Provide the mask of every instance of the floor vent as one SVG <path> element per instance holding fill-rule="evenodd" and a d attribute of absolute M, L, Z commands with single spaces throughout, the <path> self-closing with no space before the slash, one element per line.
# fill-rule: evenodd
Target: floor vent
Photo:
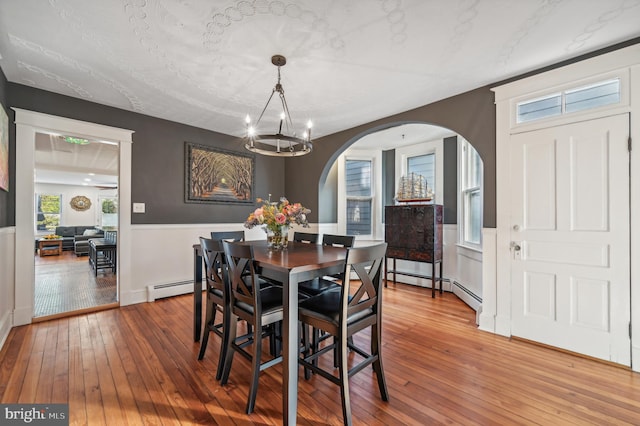
<path fill-rule="evenodd" d="M 152 285 L 147 286 L 148 292 L 148 302 L 152 302 L 157 299 L 179 295 L 185 294 L 193 292 L 193 282 L 194 281 L 190 280 L 176 282 Z"/>

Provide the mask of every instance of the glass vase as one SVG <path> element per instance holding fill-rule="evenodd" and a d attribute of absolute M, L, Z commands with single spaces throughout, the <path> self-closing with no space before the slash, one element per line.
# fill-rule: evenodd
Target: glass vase
<path fill-rule="evenodd" d="M 289 228 L 286 224 L 274 227 L 265 227 L 265 231 L 267 234 L 267 243 L 269 250 L 276 251 L 283 250 L 287 248 L 288 242 L 288 234 Z"/>

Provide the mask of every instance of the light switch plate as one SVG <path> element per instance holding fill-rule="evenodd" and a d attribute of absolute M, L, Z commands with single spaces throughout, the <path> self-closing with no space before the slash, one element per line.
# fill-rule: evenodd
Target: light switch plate
<path fill-rule="evenodd" d="M 133 203 L 133 213 L 145 213 L 145 203 Z"/>

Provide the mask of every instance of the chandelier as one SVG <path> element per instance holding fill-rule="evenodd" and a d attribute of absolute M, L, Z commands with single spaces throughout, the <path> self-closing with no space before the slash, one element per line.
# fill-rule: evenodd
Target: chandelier
<path fill-rule="evenodd" d="M 249 151 L 264 155 L 285 157 L 290 156 L 299 156 L 307 154 L 311 152 L 313 148 L 311 137 L 311 132 L 312 122 L 308 121 L 306 130 L 303 132 L 302 137 L 298 137 L 296 134 L 285 97 L 283 86 L 280 81 L 281 79 L 280 68 L 286 64 L 286 58 L 281 55 L 274 55 L 271 59 L 272 64 L 278 67 L 278 78 L 277 83 L 273 89 L 255 125 L 252 124 L 250 116 L 246 115 L 246 127 L 245 148 Z M 272 134 L 268 134 L 258 133 L 258 127 L 271 101 L 277 92 L 281 105 L 281 111 L 279 125 L 276 133 Z"/>

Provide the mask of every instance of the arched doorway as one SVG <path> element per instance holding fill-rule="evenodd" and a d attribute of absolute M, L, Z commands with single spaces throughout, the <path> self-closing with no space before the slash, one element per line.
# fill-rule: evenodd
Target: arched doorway
<path fill-rule="evenodd" d="M 445 288 L 457 294 L 477 311 L 482 303 L 482 177 L 483 173 L 482 160 L 471 144 L 464 137 L 449 129 L 425 123 L 390 123 L 381 128 L 374 128 L 349 140 L 324 168 L 319 187 L 320 199 L 332 191 L 336 193 L 335 214 L 331 225 L 323 224 L 321 231 L 354 234 L 353 217 L 370 220 L 371 230 L 355 237 L 362 242 L 384 240 L 384 205 L 394 205 L 399 179 L 411 171 L 412 163 L 429 163 L 425 171 L 431 175 L 426 179 L 433 194 L 435 203 L 443 205 L 445 210 Z M 371 197 L 352 197 L 360 202 L 355 215 L 346 187 L 346 165 L 350 162 L 368 164 L 372 166 L 371 183 L 373 189 Z M 404 261 L 400 266 L 409 273 L 431 275 L 430 265 Z M 423 286 L 430 286 L 430 280 L 406 276 L 402 281 Z M 319 209 L 331 209 L 333 204 L 321 201 Z M 319 215 L 326 217 L 329 212 L 320 210 Z"/>

